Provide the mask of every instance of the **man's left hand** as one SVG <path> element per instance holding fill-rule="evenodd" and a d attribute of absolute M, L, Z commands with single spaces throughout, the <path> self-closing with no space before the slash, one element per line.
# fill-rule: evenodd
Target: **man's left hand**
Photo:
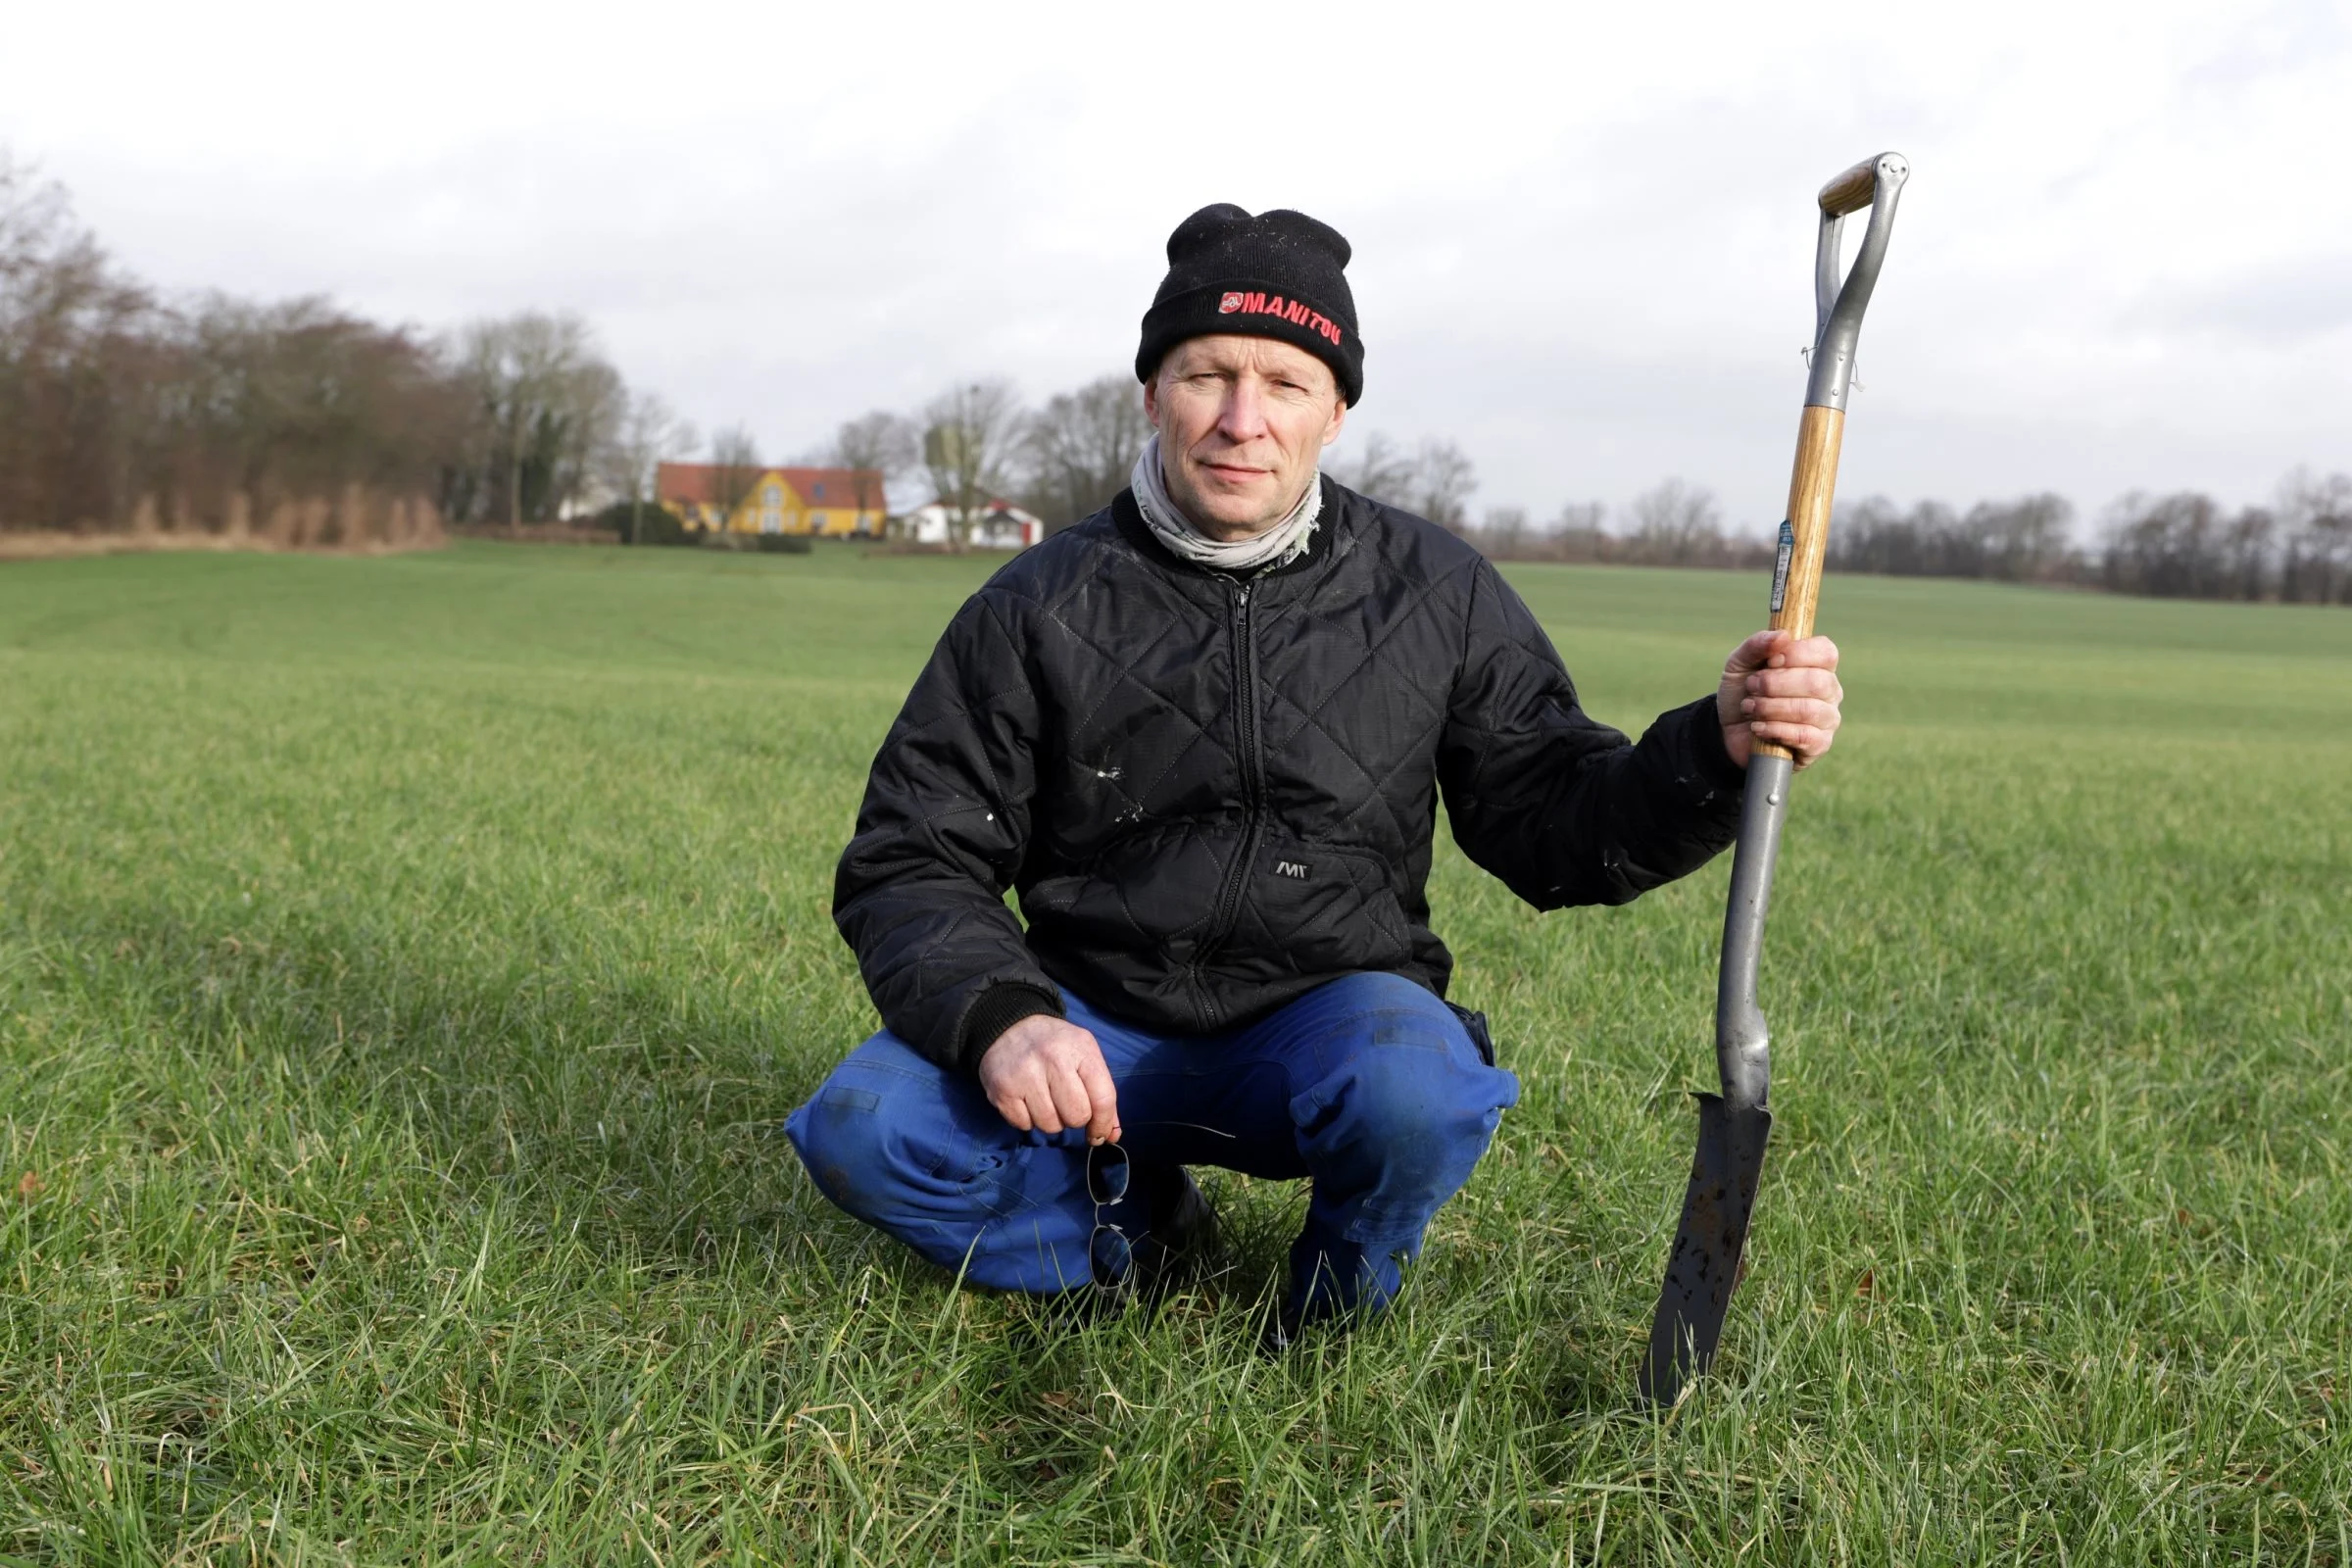
<path fill-rule="evenodd" d="M 1787 632 L 1767 630 L 1749 636 L 1729 656 L 1718 692 L 1717 707 L 1727 752 L 1735 763 L 1744 768 L 1757 742 L 1774 742 L 1794 752 L 1796 768 L 1801 770 L 1828 752 L 1840 721 L 1841 686 L 1836 675 L 1839 651 L 1827 636 L 1796 639 Z"/>

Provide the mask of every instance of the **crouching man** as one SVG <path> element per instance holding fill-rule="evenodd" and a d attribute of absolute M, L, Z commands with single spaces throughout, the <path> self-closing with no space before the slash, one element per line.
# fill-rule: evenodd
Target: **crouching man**
<path fill-rule="evenodd" d="M 789 1119 L 790 1137 L 828 1199 L 977 1286 L 1039 1294 L 1150 1280 L 1200 1239 L 1207 1216 L 1188 1164 L 1312 1183 L 1278 1329 L 1379 1309 L 1394 1297 L 1434 1213 L 1466 1182 L 1518 1091 L 1477 1017 L 1444 1001 L 1451 963 L 1424 898 L 1440 795 L 1460 849 L 1535 907 L 1622 903 L 1696 868 L 1733 840 L 1750 745 L 1778 740 L 1808 762 L 1830 747 L 1841 696 L 1831 643 L 1759 632 L 1733 651 L 1716 691 L 1658 717 L 1638 744 L 1589 717 L 1547 637 L 1490 563 L 1446 531 L 1321 477 L 1318 462 L 1361 393 L 1363 356 L 1340 234 L 1302 214 L 1214 205 L 1177 227 L 1135 363 L 1155 435 L 1111 507 L 1011 561 L 960 609 L 881 747 L 836 883 L 835 912 L 884 1022 Z"/>

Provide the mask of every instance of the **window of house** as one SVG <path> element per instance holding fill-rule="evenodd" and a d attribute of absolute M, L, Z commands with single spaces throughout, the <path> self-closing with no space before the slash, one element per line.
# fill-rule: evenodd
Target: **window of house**
<path fill-rule="evenodd" d="M 770 485 L 766 490 L 764 498 L 765 505 L 770 509 L 779 508 L 781 501 L 781 494 L 780 487 Z"/>

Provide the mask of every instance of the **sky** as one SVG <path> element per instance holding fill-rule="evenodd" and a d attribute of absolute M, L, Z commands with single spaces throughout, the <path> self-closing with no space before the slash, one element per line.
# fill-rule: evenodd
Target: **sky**
<path fill-rule="evenodd" d="M 1451 438 L 1478 464 L 1477 507 L 1622 503 L 1670 474 L 1716 491 L 1732 523 L 1759 528 L 1781 515 L 1810 336 L 1814 190 L 1859 158 L 1897 149 L 1914 169 L 1860 350 L 1839 494 L 1960 503 L 2053 489 L 2078 504 L 2084 534 L 2123 491 L 2201 488 L 2234 505 L 2264 501 L 2290 468 L 2352 469 L 2352 204 L 2339 163 L 2352 138 L 2352 5 L 2312 0 L 1908 6 L 842 5 L 136 4 L 0 0 L 0 146 L 70 188 L 80 216 L 131 271 L 168 289 L 313 295 L 431 331 L 520 308 L 579 311 L 631 385 L 657 390 L 706 430 L 742 421 L 771 456 L 806 451 L 869 408 L 910 409 L 956 381 L 1002 374 L 1033 400 L 1128 366 L 1173 225 L 1205 202 L 1304 209 L 1349 236 L 1367 386 L 1342 440 Z"/>

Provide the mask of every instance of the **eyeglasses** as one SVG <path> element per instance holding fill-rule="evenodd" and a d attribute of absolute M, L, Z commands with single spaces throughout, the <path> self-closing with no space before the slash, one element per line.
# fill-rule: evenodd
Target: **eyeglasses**
<path fill-rule="evenodd" d="M 1086 1175 L 1089 1197 L 1095 1206 L 1095 1224 L 1089 1242 L 1090 1263 L 1095 1284 L 1107 1289 L 1124 1286 L 1132 1276 L 1132 1243 L 1119 1226 L 1104 1219 L 1105 1208 L 1126 1199 L 1130 1183 L 1130 1167 L 1127 1152 L 1115 1143 L 1091 1147 L 1087 1152 Z"/>

